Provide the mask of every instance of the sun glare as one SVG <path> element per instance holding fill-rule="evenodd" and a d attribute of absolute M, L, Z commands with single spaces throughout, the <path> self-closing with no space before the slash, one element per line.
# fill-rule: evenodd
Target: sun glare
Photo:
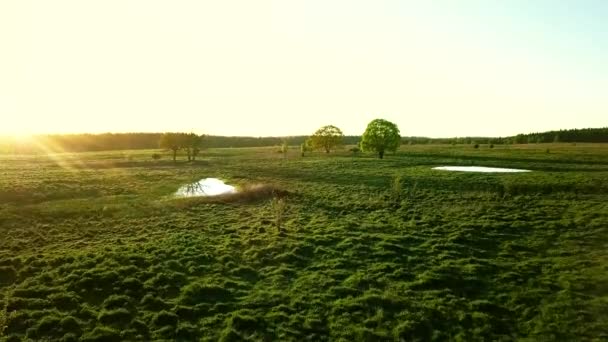
<path fill-rule="evenodd" d="M 25 143 L 32 142 L 34 138 L 34 136 L 30 134 L 26 133 L 11 133 L 13 134 L 9 134 L 8 137 L 17 142 L 21 143 Z"/>

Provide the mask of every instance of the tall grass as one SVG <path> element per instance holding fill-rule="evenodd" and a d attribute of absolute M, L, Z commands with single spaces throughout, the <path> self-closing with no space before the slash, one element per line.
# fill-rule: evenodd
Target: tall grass
<path fill-rule="evenodd" d="M 394 340 L 533 341 L 584 341 L 604 338 L 608 319 L 603 299 L 608 295 L 606 267 L 606 228 L 608 224 L 608 146 L 552 145 L 550 155 L 540 146 L 482 148 L 475 150 L 470 146 L 410 145 L 381 162 L 367 154 L 354 158 L 347 149 L 330 154 L 312 152 L 305 157 L 283 160 L 274 147 L 262 149 L 206 149 L 200 163 L 172 162 L 169 154 L 157 162 L 150 158 L 151 151 L 132 151 L 133 160 L 126 163 L 123 153 L 89 153 L 69 156 L 69 162 L 43 157 L 0 157 L 0 328 L 8 341 L 128 340 L 139 341 L 253 340 L 374 341 Z M 225 196 L 177 199 L 171 195 L 189 181 L 208 177 L 224 178 L 238 187 L 238 193 Z M 479 165 L 534 169 L 527 174 L 481 174 L 432 171 L 434 165 Z"/>

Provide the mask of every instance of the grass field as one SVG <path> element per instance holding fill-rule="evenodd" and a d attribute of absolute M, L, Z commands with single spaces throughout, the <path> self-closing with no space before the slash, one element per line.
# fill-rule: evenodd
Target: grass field
<path fill-rule="evenodd" d="M 543 144 L 537 145 L 487 147 L 423 145 L 404 146 L 398 153 L 379 160 L 369 155 L 354 156 L 346 151 L 302 157 L 294 148 L 286 159 L 273 148 L 208 150 L 194 163 L 173 163 L 167 153 L 160 161 L 150 158 L 155 151 L 131 151 L 40 156 L 0 156 L 0 340 L 65 341 L 217 341 L 258 340 L 269 341 L 608 341 L 608 144 Z M 207 177 L 219 177 L 238 187 L 262 183 L 280 191 L 285 208 L 282 214 L 269 194 L 215 199 L 178 199 L 171 196 L 181 185 Z M 525 168 L 535 172 L 516 174 L 484 174 L 437 171 L 430 168 L 443 165 L 473 165 Z"/>

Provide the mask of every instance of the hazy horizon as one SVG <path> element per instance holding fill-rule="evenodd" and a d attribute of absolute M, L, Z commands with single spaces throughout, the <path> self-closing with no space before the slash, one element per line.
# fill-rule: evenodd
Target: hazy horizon
<path fill-rule="evenodd" d="M 112 132 L 84 132 L 46 133 L 36 133 L 18 134 L 0 133 L 0 138 L 15 138 L 19 139 L 24 135 L 33 137 L 40 136 L 63 135 L 92 135 L 115 134 L 152 134 L 175 133 L 197 133 L 193 131 L 176 131 L 172 132 L 168 131 L 156 131 L 140 132 L 136 131 Z M 565 131 L 573 129 L 588 129 L 607 128 L 605 127 L 582 127 L 578 128 L 574 128 L 529 132 L 522 132 L 510 135 L 497 136 L 483 135 L 464 135 L 442 136 L 433 136 L 407 135 L 401 134 L 402 137 L 439 139 L 464 138 L 503 138 L 512 137 L 521 134 L 532 134 L 543 133 L 551 131 Z M 251 135 L 213 134 L 205 132 L 196 134 L 221 137 L 248 138 L 278 138 L 301 137 L 311 136 L 313 132 L 306 134 L 278 135 Z M 359 134 L 345 134 L 345 136 L 361 136 L 363 132 Z"/>
<path fill-rule="evenodd" d="M 360 135 L 370 120 L 381 117 L 399 124 L 402 136 L 449 137 L 478 136 L 495 137 L 553 130 L 607 126 L 608 103 L 605 99 L 608 82 L 608 3 L 599 0 L 561 3 L 550 1 L 513 1 L 506 3 L 475 1 L 448 2 L 400 1 L 180 1 L 61 1 L 48 2 L 20 1 L 0 2 L 0 39 L 6 51 L 0 56 L 0 135 L 16 134 L 192 131 L 198 133 L 227 136 L 285 136 L 308 135 L 326 123 L 336 125 L 348 135 Z"/>

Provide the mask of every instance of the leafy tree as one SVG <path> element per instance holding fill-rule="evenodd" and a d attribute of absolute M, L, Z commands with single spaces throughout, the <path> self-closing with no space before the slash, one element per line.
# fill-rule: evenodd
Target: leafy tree
<path fill-rule="evenodd" d="M 332 125 L 328 125 L 320 128 L 311 136 L 310 140 L 311 144 L 314 149 L 324 149 L 327 154 L 335 147 L 341 144 L 344 137 L 343 132 L 337 127 Z"/>
<path fill-rule="evenodd" d="M 181 143 L 182 148 L 186 150 L 187 154 L 188 161 L 194 161 L 199 153 L 202 143 L 202 137 L 197 135 L 193 133 L 187 134 L 181 134 L 182 145 Z"/>
<path fill-rule="evenodd" d="M 396 124 L 383 119 L 375 119 L 369 123 L 362 137 L 361 146 L 364 151 L 370 151 L 377 152 L 380 159 L 382 159 L 386 151 L 390 151 L 395 152 L 401 143 L 401 139 L 400 132 Z"/>
<path fill-rule="evenodd" d="M 203 143 L 205 138 L 205 135 L 196 136 L 196 134 L 192 144 L 192 160 L 194 160 L 198 156 L 200 152 L 203 147 Z"/>
<path fill-rule="evenodd" d="M 183 141 L 181 134 L 177 133 L 163 133 L 160 138 L 159 145 L 162 148 L 169 149 L 173 151 L 173 161 L 176 161 L 177 152 L 181 148 Z"/>

